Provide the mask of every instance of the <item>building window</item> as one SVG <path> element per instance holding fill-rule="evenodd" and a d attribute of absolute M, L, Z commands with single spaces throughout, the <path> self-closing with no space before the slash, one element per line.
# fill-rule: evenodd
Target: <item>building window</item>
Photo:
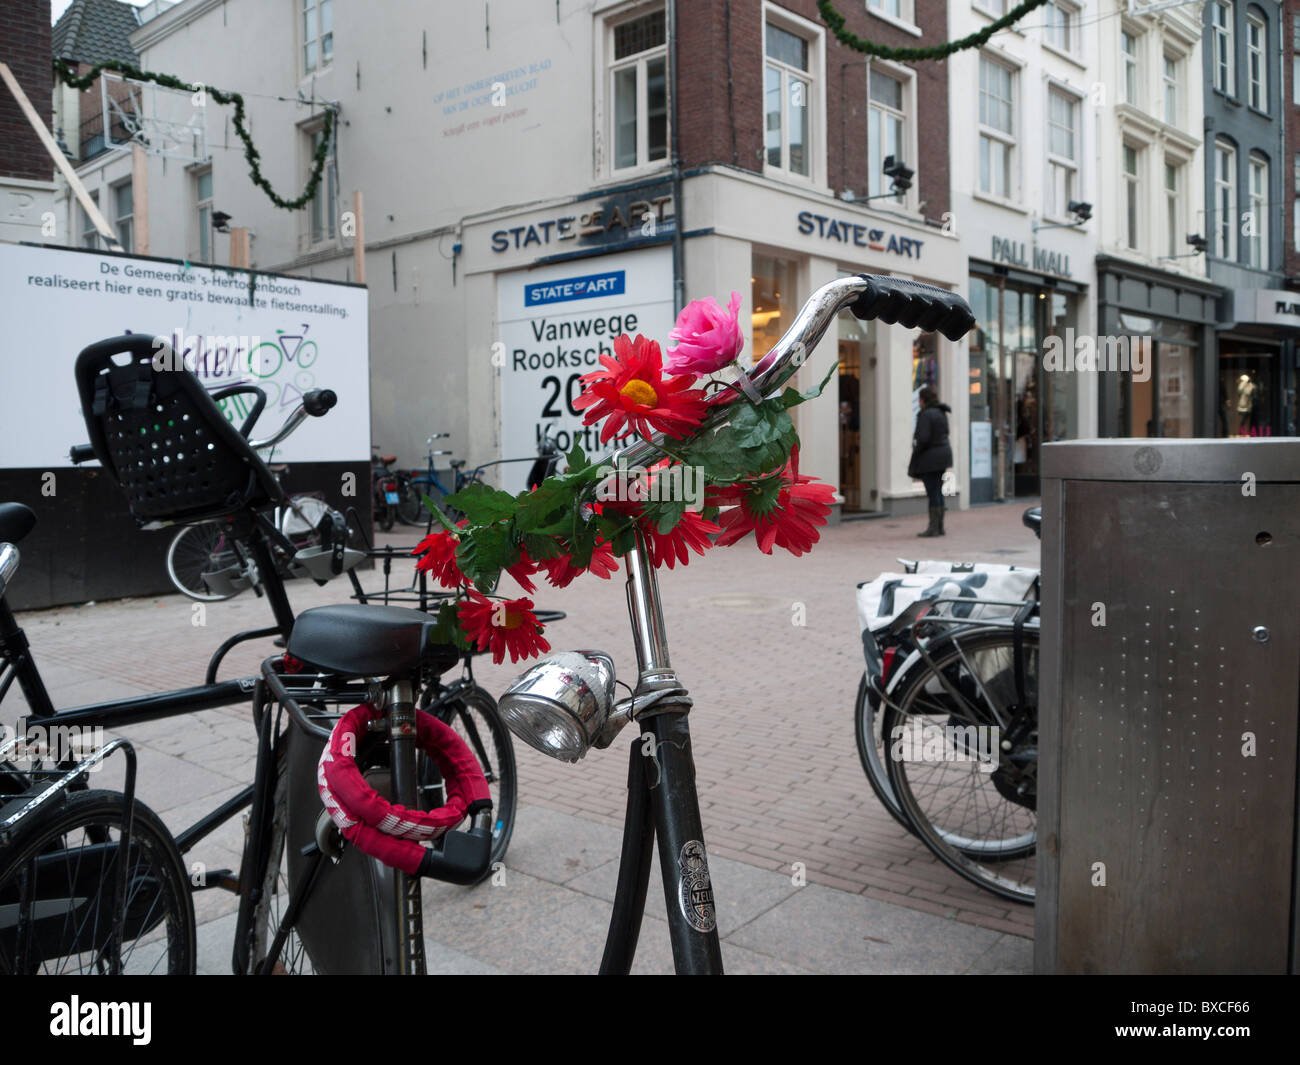
<path fill-rule="evenodd" d="M 1007 0 L 974 0 L 974 6 L 999 16 L 1007 14 Z"/>
<path fill-rule="evenodd" d="M 1267 160 L 1257 155 L 1252 155 L 1249 161 L 1249 210 L 1253 233 L 1249 242 L 1249 265 L 1261 269 L 1268 269 L 1269 261 L 1268 164 Z"/>
<path fill-rule="evenodd" d="M 1067 216 L 1069 203 L 1080 198 L 1077 189 L 1078 166 L 1077 123 L 1078 100 L 1057 89 L 1050 87 L 1048 95 L 1048 127 L 1047 150 L 1049 179 L 1047 210 L 1053 217 L 1062 218 Z"/>
<path fill-rule="evenodd" d="M 1295 153 L 1293 167 L 1293 193 L 1294 197 L 1293 210 L 1293 238 L 1296 251 L 1300 253 L 1300 153 Z"/>
<path fill-rule="evenodd" d="M 84 207 L 79 207 L 80 215 L 82 224 L 81 229 L 81 247 L 95 250 L 99 245 L 99 232 L 94 222 Z M 93 204 L 98 208 L 99 204 L 99 197 L 98 190 L 88 192 Z M 1297 155 L 1297 167 L 1300 168 L 1300 155 Z M 1300 169 L 1296 172 L 1300 175 Z"/>
<path fill-rule="evenodd" d="M 333 57 L 332 0 L 301 0 L 303 37 L 303 74 L 310 74 L 329 65 Z"/>
<path fill-rule="evenodd" d="M 662 161 L 667 157 L 668 131 L 665 12 L 661 9 L 611 26 L 612 42 L 610 77 L 612 169 L 621 170 Z"/>
<path fill-rule="evenodd" d="M 1179 244 L 1183 223 L 1181 195 L 1182 169 L 1179 163 L 1166 158 L 1164 166 L 1164 186 L 1166 213 L 1165 223 L 1166 233 L 1166 254 L 1171 257 L 1179 254 Z"/>
<path fill-rule="evenodd" d="M 1177 126 L 1179 118 L 1179 63 L 1177 58 L 1166 54 L 1163 59 L 1164 120 L 1168 125 Z"/>
<path fill-rule="evenodd" d="M 113 203 L 115 214 L 114 223 L 120 244 L 125 252 L 133 252 L 133 193 L 131 181 L 128 181 L 113 187 Z"/>
<path fill-rule="evenodd" d="M 1013 162 L 1015 123 L 1014 102 L 1014 72 L 984 55 L 980 57 L 979 109 L 979 188 L 983 193 L 1005 199 L 1013 196 Z"/>
<path fill-rule="evenodd" d="M 1127 31 L 1121 31 L 1121 46 L 1123 66 L 1123 102 L 1135 106 L 1139 105 L 1138 92 L 1139 88 L 1138 65 L 1138 41 L 1136 35 Z"/>
<path fill-rule="evenodd" d="M 1122 149 L 1125 196 L 1125 247 L 1136 251 L 1139 247 L 1141 194 L 1140 196 L 1140 150 L 1126 143 Z"/>
<path fill-rule="evenodd" d="M 1214 253 L 1222 259 L 1231 260 L 1236 259 L 1236 182 L 1235 178 L 1236 156 L 1235 150 L 1229 145 L 1219 141 L 1215 146 L 1214 187 L 1214 208 L 1215 232 Z"/>
<path fill-rule="evenodd" d="M 1235 90 L 1233 39 L 1233 12 L 1231 3 L 1226 0 L 1213 0 L 1211 13 L 1212 23 L 1214 75 L 1214 88 L 1231 96 Z"/>
<path fill-rule="evenodd" d="M 867 0 L 867 7 L 871 11 L 892 19 L 910 24 L 914 23 L 914 0 Z"/>
<path fill-rule="evenodd" d="M 195 177 L 195 190 L 197 210 L 199 261 L 205 263 L 212 263 L 212 197 L 213 181 L 211 168 L 198 173 Z"/>
<path fill-rule="evenodd" d="M 1250 106 L 1260 111 L 1267 111 L 1267 83 L 1266 50 L 1267 31 L 1263 19 L 1251 12 L 1247 17 L 1247 48 L 1249 99 Z"/>
<path fill-rule="evenodd" d="M 1078 20 L 1078 9 L 1067 5 L 1058 0 L 1049 0 L 1044 9 L 1046 13 L 1045 38 L 1047 43 L 1062 52 L 1073 53 L 1077 46 Z"/>
<path fill-rule="evenodd" d="M 891 156 L 902 162 L 907 154 L 906 111 L 907 86 L 903 80 L 888 71 L 873 67 L 869 72 L 868 146 L 869 194 L 873 196 L 887 193 L 891 181 L 883 172 L 884 159 Z M 904 203 L 903 194 L 890 198 L 891 202 Z"/>
<path fill-rule="evenodd" d="M 765 137 L 766 163 L 769 168 L 805 178 L 812 177 L 811 121 L 812 113 L 811 41 L 769 21 L 765 28 Z"/>
<path fill-rule="evenodd" d="M 1300 106 L 1300 14 L 1293 15 L 1293 103 Z"/>
<path fill-rule="evenodd" d="M 332 148 L 326 159 L 321 181 L 310 204 L 310 243 L 314 245 L 333 240 L 336 232 L 337 192 L 333 153 Z M 323 127 L 317 126 L 306 131 L 307 170 L 310 175 L 316 153 L 325 134 Z"/>

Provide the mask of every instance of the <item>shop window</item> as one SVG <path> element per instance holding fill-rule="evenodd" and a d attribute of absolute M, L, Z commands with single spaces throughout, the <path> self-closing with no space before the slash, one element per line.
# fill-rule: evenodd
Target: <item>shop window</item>
<path fill-rule="evenodd" d="M 898 72 L 873 66 L 868 76 L 868 150 L 869 194 L 900 205 L 909 197 L 906 193 L 891 197 L 881 195 L 888 193 L 892 180 L 883 171 L 884 160 L 891 156 L 896 160 L 914 164 L 908 122 L 908 100 L 911 86 L 909 81 Z"/>
<path fill-rule="evenodd" d="M 1078 100 L 1053 86 L 1048 93 L 1048 119 L 1047 158 L 1048 172 L 1047 211 L 1052 217 L 1065 218 L 1068 214 L 1068 203 L 1082 198 L 1078 185 Z"/>
<path fill-rule="evenodd" d="M 985 194 L 1007 200 L 1014 196 L 1013 180 L 1015 156 L 1015 96 L 1016 80 L 1013 70 L 982 54 L 980 58 L 979 89 L 979 189 Z"/>
<path fill-rule="evenodd" d="M 133 252 L 133 191 L 131 182 L 127 181 L 113 187 L 114 226 L 121 246 L 125 252 Z"/>
<path fill-rule="evenodd" d="M 815 73 L 815 41 L 786 25 L 769 20 L 765 25 L 764 103 L 765 163 L 768 171 L 806 179 L 813 177 L 813 136 Z"/>
<path fill-rule="evenodd" d="M 756 253 L 752 261 L 752 324 L 753 336 L 752 357 L 756 362 L 769 352 L 791 324 L 799 305 L 796 299 L 797 275 L 797 264 L 793 261 Z"/>
<path fill-rule="evenodd" d="M 1272 414 L 1274 381 L 1278 359 L 1276 350 L 1250 346 L 1246 343 L 1225 338 L 1220 347 L 1219 368 L 1219 389 L 1216 434 L 1221 437 L 1267 437 L 1275 434 Z"/>
<path fill-rule="evenodd" d="M 610 120 L 611 169 L 617 171 L 666 161 L 668 145 L 667 59 L 665 13 L 660 9 L 608 26 L 609 41 L 608 112 Z"/>
<path fill-rule="evenodd" d="M 1214 87 L 1221 92 L 1231 95 L 1235 94 L 1235 80 L 1233 30 L 1233 8 L 1230 0 L 1213 0 L 1211 7 L 1211 15 L 1213 50 Z"/>
<path fill-rule="evenodd" d="M 1261 269 L 1267 269 L 1269 265 L 1269 234 L 1270 216 L 1268 210 L 1268 160 L 1257 154 L 1252 154 L 1249 161 L 1249 210 L 1250 234 L 1247 239 L 1249 243 L 1249 265 Z"/>
<path fill-rule="evenodd" d="M 312 73 L 327 66 L 332 62 L 333 54 L 332 0 L 301 0 L 302 30 L 302 58 L 304 75 Z"/>
<path fill-rule="evenodd" d="M 1220 258 L 1233 261 L 1236 257 L 1236 151 L 1231 145 L 1219 140 L 1215 145 L 1214 186 L 1214 220 L 1215 232 L 1214 253 Z"/>
<path fill-rule="evenodd" d="M 1267 31 L 1263 18 L 1252 11 L 1247 16 L 1246 38 L 1247 52 L 1248 96 L 1250 106 L 1260 111 L 1267 111 L 1267 61 L 1266 57 Z"/>

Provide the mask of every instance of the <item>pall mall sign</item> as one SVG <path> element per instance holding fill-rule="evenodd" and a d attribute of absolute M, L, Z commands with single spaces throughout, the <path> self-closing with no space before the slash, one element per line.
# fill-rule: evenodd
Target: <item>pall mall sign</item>
<path fill-rule="evenodd" d="M 1057 251 L 1053 251 L 1034 245 L 1031 250 L 1025 242 L 993 236 L 991 240 L 991 257 L 993 261 L 1029 269 L 1067 279 L 1072 278 L 1068 254 Z"/>

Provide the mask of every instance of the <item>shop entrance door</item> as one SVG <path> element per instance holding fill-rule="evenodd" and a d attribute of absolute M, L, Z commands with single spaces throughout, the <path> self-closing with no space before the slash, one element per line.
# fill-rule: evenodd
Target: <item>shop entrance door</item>
<path fill-rule="evenodd" d="M 875 358 L 869 324 L 859 322 L 847 313 L 840 315 L 837 348 L 838 359 L 840 492 L 844 497 L 844 511 L 849 512 L 876 511 L 880 506 L 876 480 L 876 405 Z"/>
<path fill-rule="evenodd" d="M 1279 434 L 1276 386 L 1279 358 L 1277 350 L 1261 349 L 1252 350 L 1236 344 L 1230 349 L 1225 342 L 1221 347 L 1218 380 L 1219 395 L 1216 419 L 1216 435 L 1223 437 L 1267 437 Z"/>

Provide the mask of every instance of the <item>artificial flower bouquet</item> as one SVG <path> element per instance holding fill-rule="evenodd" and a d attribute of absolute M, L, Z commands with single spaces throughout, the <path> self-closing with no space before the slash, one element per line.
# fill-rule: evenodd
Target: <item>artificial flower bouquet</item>
<path fill-rule="evenodd" d="M 656 431 L 668 439 L 656 445 L 661 457 L 648 469 L 617 469 L 586 455 L 577 444 L 567 455 L 567 471 L 548 478 L 535 489 L 515 495 L 477 483 L 446 498 L 466 518 L 454 525 L 426 499 L 442 528 L 416 545 L 417 568 L 457 595 L 440 606 L 436 638 L 463 648 L 491 652 L 495 663 L 525 659 L 551 650 L 533 609 L 534 576 L 563 588 L 584 572 L 609 580 L 641 534 L 651 564 L 672 567 L 717 545 L 731 545 L 753 533 L 759 549 L 769 555 L 775 545 L 801 556 L 817 542 L 834 496 L 831 486 L 798 472 L 798 440 L 788 410 L 820 394 L 836 367 L 815 388 L 801 393 L 791 387 L 769 400 L 758 396 L 738 360 L 745 342 L 738 318 L 740 295 L 734 292 L 725 311 L 712 299 L 691 301 L 676 319 L 666 362 L 657 343 L 642 336 L 614 338 L 614 356 L 601 354 L 602 369 L 582 376 L 584 390 L 575 404 L 588 426 L 599 424 L 602 444 L 637 436 L 653 443 Z M 508 598 L 494 594 L 504 571 L 522 588 L 524 597 Z M 708 413 L 728 399 L 727 422 L 715 428 L 702 428 Z"/>

